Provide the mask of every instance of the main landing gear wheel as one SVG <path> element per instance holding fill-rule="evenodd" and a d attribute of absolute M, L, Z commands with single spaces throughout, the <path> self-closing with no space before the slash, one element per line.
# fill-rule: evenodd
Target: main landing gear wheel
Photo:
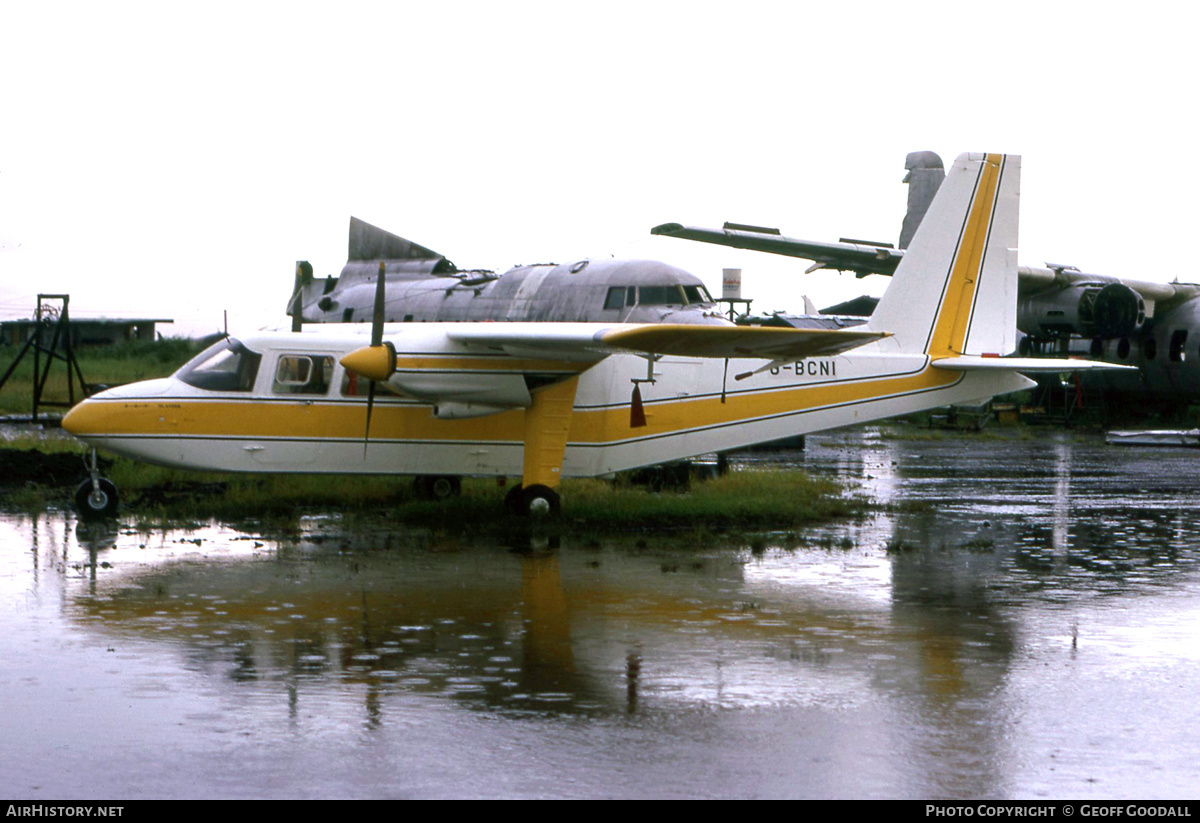
<path fill-rule="evenodd" d="M 91 478 L 83 481 L 77 489 L 74 496 L 75 505 L 80 516 L 87 520 L 105 519 L 115 516 L 118 507 L 119 497 L 116 487 L 111 481 L 105 478 L 100 478 L 94 482 Z"/>
<path fill-rule="evenodd" d="M 519 516 L 542 517 L 557 514 L 560 509 L 560 498 L 557 492 L 543 485 L 537 484 L 529 487 L 516 486 L 506 496 L 505 504 L 507 509 L 514 514 Z"/>

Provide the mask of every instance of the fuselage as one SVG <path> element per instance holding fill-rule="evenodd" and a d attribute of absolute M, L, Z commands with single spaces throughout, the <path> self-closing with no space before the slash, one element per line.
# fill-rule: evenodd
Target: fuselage
<path fill-rule="evenodd" d="M 1066 354 L 1118 364 L 1136 366 L 1138 370 L 1089 373 L 1084 378 L 1084 386 L 1112 395 L 1150 398 L 1185 406 L 1200 399 L 1200 298 L 1191 297 L 1166 308 L 1160 307 L 1154 316 L 1135 332 L 1121 336 L 1087 338 L 1076 335 L 1054 339 L 1026 338 L 1021 347 L 1029 352 L 1056 356 Z"/>
<path fill-rule="evenodd" d="M 644 356 L 617 354 L 593 362 L 517 357 L 449 341 L 440 324 L 389 325 L 386 339 L 396 347 L 397 373 L 376 396 L 368 439 L 366 433 L 366 383 L 341 365 L 340 358 L 364 345 L 370 332 L 365 324 L 324 325 L 301 333 L 263 333 L 218 343 L 168 378 L 125 385 L 101 393 L 76 406 L 63 421 L 64 428 L 91 444 L 129 457 L 170 466 L 222 471 L 520 476 L 526 432 L 523 397 L 578 375 L 578 382 L 561 476 L 595 476 L 991 396 L 1024 388 L 1029 382 L 1009 372 L 965 373 L 931 369 L 926 355 L 890 353 L 873 343 L 844 355 L 803 360 L 736 380 L 733 375 L 762 368 L 766 361 L 664 356 L 654 362 L 651 375 Z M 636 379 L 643 399 L 646 425 L 631 426 L 631 393 Z M 456 415 L 475 402 L 483 411 Z"/>
<path fill-rule="evenodd" d="M 718 307 L 699 278 L 679 268 L 652 260 L 579 260 L 569 264 L 520 266 L 497 276 L 489 272 L 438 273 L 433 260 L 396 260 L 350 261 L 339 277 L 307 282 L 301 286 L 302 317 L 306 323 L 370 322 L 376 281 L 381 263 L 386 271 L 385 322 L 448 322 L 481 321 L 725 323 Z"/>

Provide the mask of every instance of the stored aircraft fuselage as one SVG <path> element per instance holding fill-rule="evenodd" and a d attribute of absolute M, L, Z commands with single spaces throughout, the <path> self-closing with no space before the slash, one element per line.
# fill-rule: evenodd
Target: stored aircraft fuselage
<path fill-rule="evenodd" d="M 369 322 L 372 318 L 375 282 L 381 271 L 385 274 L 384 322 L 433 322 L 504 321 L 636 323 L 646 322 L 727 324 L 700 278 L 669 264 L 651 260 L 583 259 L 569 263 L 519 266 L 501 274 L 483 270 L 460 270 L 444 256 L 351 217 L 348 260 L 338 277 L 314 278 L 309 263 L 299 262 L 295 290 L 287 312 L 302 322 Z"/>

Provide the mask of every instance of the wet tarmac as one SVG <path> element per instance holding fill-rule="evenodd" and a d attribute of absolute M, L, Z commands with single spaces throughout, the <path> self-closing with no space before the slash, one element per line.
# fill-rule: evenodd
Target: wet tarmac
<path fill-rule="evenodd" d="M 564 533 L 505 546 L 403 529 L 385 520 L 348 529 L 337 514 L 300 519 L 296 536 L 283 538 L 222 528 L 144 533 L 128 527 L 88 530 L 68 515 L 0 516 L 0 796 L 23 799 L 513 797 L 1191 798 L 1200 787 L 1200 511 L 1200 453 L 1179 449 L 1122 449 L 1088 436 L 1048 432 L 1026 437 L 890 438 L 870 430 L 810 438 L 806 452 L 750 456 L 738 470 L 795 462 L 847 480 L 882 506 L 868 517 L 761 540 L 752 548 L 682 545 L 647 535 L 600 541 Z"/>

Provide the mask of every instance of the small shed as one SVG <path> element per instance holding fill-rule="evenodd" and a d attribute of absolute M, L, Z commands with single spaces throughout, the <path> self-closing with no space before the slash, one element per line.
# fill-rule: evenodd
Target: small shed
<path fill-rule="evenodd" d="M 144 318 L 124 319 L 113 318 L 79 319 L 72 317 L 70 323 L 71 342 L 73 346 L 108 345 L 131 340 L 154 340 L 156 336 L 156 325 L 160 323 L 173 323 L 171 319 L 158 318 L 148 319 Z M 20 345 L 33 336 L 36 324 L 33 318 L 0 321 L 0 341 L 8 345 Z"/>

